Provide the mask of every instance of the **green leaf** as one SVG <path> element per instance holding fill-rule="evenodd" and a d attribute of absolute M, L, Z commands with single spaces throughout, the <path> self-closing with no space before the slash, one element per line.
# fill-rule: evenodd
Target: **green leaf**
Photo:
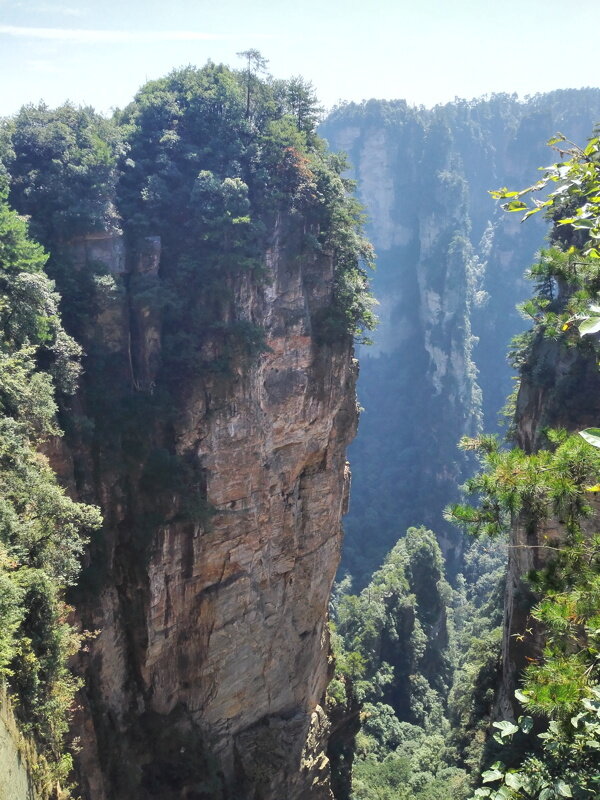
<path fill-rule="evenodd" d="M 569 785 L 562 780 L 558 780 L 556 784 L 555 783 L 555 788 L 558 793 L 561 797 L 573 797 L 571 789 Z"/>
<path fill-rule="evenodd" d="M 588 335 L 596 333 L 600 330 L 600 316 L 595 315 L 581 321 L 578 325 L 579 332 L 581 336 Z"/>
<path fill-rule="evenodd" d="M 589 698 L 584 698 L 582 702 L 583 706 L 589 711 L 595 712 L 600 710 L 600 702 L 596 700 L 592 700 Z M 587 429 L 587 431 L 592 431 L 600 433 L 599 429 Z M 583 432 L 580 434 L 583 435 Z"/>
<path fill-rule="evenodd" d="M 517 196 L 521 193 L 518 191 L 514 191 L 510 190 L 506 187 L 496 190 L 491 190 L 488 192 L 492 197 L 494 199 L 506 199 Z"/>
<path fill-rule="evenodd" d="M 499 730 L 502 738 L 506 737 L 511 736 L 519 730 L 518 726 L 506 720 L 499 722 L 494 722 L 493 726 Z"/>
<path fill-rule="evenodd" d="M 500 798 L 500 800 L 509 800 L 514 797 L 514 796 L 510 788 L 506 786 L 501 786 L 497 792 L 495 796 L 496 798 Z"/>
<path fill-rule="evenodd" d="M 595 447 L 600 448 L 600 428 L 588 428 L 578 433 L 587 442 Z"/>
<path fill-rule="evenodd" d="M 532 730 L 533 726 L 533 721 L 532 717 L 528 716 L 523 716 L 519 718 L 519 727 L 522 732 L 526 734 Z"/>
<path fill-rule="evenodd" d="M 506 211 L 510 212 L 514 212 L 523 210 L 527 209 L 527 204 L 522 201 L 518 200 L 513 200 L 508 203 L 504 204 L 503 207 Z"/>
<path fill-rule="evenodd" d="M 515 690 L 514 695 L 517 700 L 522 704 L 526 704 L 531 700 L 523 692 L 519 690 Z"/>
<path fill-rule="evenodd" d="M 539 796 L 539 800 L 553 800 L 556 796 L 554 791 L 551 787 L 546 787 L 540 792 Z"/>
<path fill-rule="evenodd" d="M 486 783 L 492 782 L 503 779 L 503 773 L 497 769 L 494 768 L 487 770 L 482 773 L 482 782 Z"/>
<path fill-rule="evenodd" d="M 523 779 L 521 774 L 517 772 L 510 772 L 505 775 L 505 782 L 507 786 L 513 789 L 518 790 L 522 788 L 524 784 Z"/>

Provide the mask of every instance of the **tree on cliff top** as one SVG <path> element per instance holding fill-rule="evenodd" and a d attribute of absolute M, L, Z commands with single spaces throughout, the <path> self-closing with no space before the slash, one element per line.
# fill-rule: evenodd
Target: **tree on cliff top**
<path fill-rule="evenodd" d="M 117 161 L 123 151 L 119 131 L 113 123 L 89 108 L 78 108 L 68 103 L 52 111 L 44 104 L 24 106 L 15 117 L 4 121 L 0 134 L 0 158 L 10 172 L 11 203 L 22 213 L 32 217 L 32 234 L 47 246 L 52 242 L 68 239 L 91 231 L 108 230 L 118 222 L 113 202 L 117 173 Z"/>
<path fill-rule="evenodd" d="M 266 72 L 268 62 L 257 49 L 250 49 L 238 52 L 236 55 L 246 61 L 245 77 L 246 91 L 246 118 L 250 118 L 251 101 L 251 97 L 253 89 L 258 83 L 258 74 Z"/>

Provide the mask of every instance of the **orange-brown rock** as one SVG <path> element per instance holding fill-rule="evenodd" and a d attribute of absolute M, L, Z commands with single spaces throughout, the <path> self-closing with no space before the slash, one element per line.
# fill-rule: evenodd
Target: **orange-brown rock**
<path fill-rule="evenodd" d="M 117 456 L 124 443 L 88 444 L 81 435 L 57 457 L 63 476 L 70 462 L 80 494 L 101 504 L 106 522 L 102 540 L 94 543 L 78 607 L 84 628 L 100 631 L 79 659 L 85 685 L 75 726 L 81 740 L 77 771 L 85 800 L 168 799 L 293 800 L 331 798 L 325 746 L 327 723 L 321 705 L 328 680 L 327 604 L 340 553 L 341 517 L 347 501 L 349 474 L 344 451 L 356 427 L 355 364 L 348 335 L 332 344 L 318 343 L 311 322 L 332 300 L 333 266 L 325 255 L 289 259 L 279 226 L 266 258 L 267 278 L 259 282 L 244 274 L 229 280 L 236 317 L 264 328 L 268 348 L 250 363 L 233 360 L 229 372 L 183 376 L 169 423 L 152 417 L 146 432 L 151 442 L 199 465 L 195 486 L 173 486 L 165 504 L 169 507 L 141 547 L 133 532 L 156 508 L 140 465 L 119 466 Z M 119 287 L 98 314 L 92 335 L 109 347 L 132 393 L 152 395 L 161 349 L 160 317 L 131 296 L 133 278 L 159 280 L 160 243 L 153 238 L 127 275 L 112 274 Z M 187 501 L 197 501 L 204 510 L 192 522 L 180 510 Z M 92 589 L 89 574 L 102 573 Z M 77 403 L 88 405 L 84 390 Z"/>

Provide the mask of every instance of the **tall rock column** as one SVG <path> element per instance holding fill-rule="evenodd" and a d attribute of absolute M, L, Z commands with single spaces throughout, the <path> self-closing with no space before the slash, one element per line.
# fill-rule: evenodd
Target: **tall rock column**
<path fill-rule="evenodd" d="M 340 556 L 341 518 L 347 502 L 349 474 L 344 451 L 356 429 L 355 364 L 349 335 L 332 344 L 318 343 L 311 321 L 332 302 L 333 264 L 326 255 L 295 257 L 299 233 L 279 220 L 266 256 L 267 274 L 260 282 L 245 274 L 229 280 L 237 319 L 264 328 L 266 348 L 252 363 L 234 357 L 227 372 L 200 374 L 180 386 L 166 420 L 154 410 L 145 424 L 145 462 L 124 461 L 125 434 L 89 441 L 79 432 L 79 444 L 63 452 L 58 468 L 85 495 L 100 501 L 106 521 L 102 544 L 95 544 L 77 604 L 83 627 L 98 632 L 79 662 L 86 684 L 77 723 L 82 748 L 78 760 L 82 793 L 89 800 L 129 798 L 329 798 L 325 716 L 320 707 L 329 678 L 328 599 Z M 135 294 L 136 279 L 157 270 L 140 270 L 138 256 L 132 259 L 135 272 L 120 273 L 108 258 L 114 286 L 87 332 L 90 339 L 104 344 L 131 400 L 152 403 L 154 389 L 150 364 L 159 350 L 160 325 Z M 183 486 L 153 473 L 163 464 L 193 464 L 194 479 Z M 84 413 L 92 405 L 93 385 L 87 385 L 77 402 Z M 220 344 L 208 338 L 203 348 L 217 352 Z M 88 366 L 88 380 L 93 381 L 94 360 Z"/>

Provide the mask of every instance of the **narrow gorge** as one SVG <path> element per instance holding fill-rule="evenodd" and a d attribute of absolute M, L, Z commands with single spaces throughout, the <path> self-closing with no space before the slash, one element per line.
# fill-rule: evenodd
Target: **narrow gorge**
<path fill-rule="evenodd" d="M 490 197 L 489 191 L 503 186 L 520 187 L 535 179 L 538 166 L 548 159 L 545 143 L 555 132 L 564 130 L 573 141 L 585 141 L 600 115 L 600 93 L 594 89 L 552 92 L 521 101 L 510 94 L 440 105 L 431 110 L 409 106 L 403 101 L 375 101 L 344 105 L 330 114 L 320 128 L 332 148 L 348 152 L 359 197 L 368 211 L 368 232 L 377 254 L 377 268 L 372 281 L 380 320 L 372 348 L 361 348 L 360 404 L 364 407 L 358 437 L 349 452 L 354 478 L 350 513 L 345 522 L 346 536 L 342 567 L 363 585 L 408 526 L 424 524 L 436 530 L 451 570 L 457 570 L 460 536 L 442 517 L 443 506 L 456 498 L 457 487 L 474 467 L 456 448 L 461 436 L 497 429 L 499 414 L 514 387 L 506 354 L 512 337 L 526 327 L 515 306 L 527 298 L 530 290 L 524 274 L 544 240 L 547 225 L 536 216 L 521 226 L 519 214 L 504 214 Z"/>

